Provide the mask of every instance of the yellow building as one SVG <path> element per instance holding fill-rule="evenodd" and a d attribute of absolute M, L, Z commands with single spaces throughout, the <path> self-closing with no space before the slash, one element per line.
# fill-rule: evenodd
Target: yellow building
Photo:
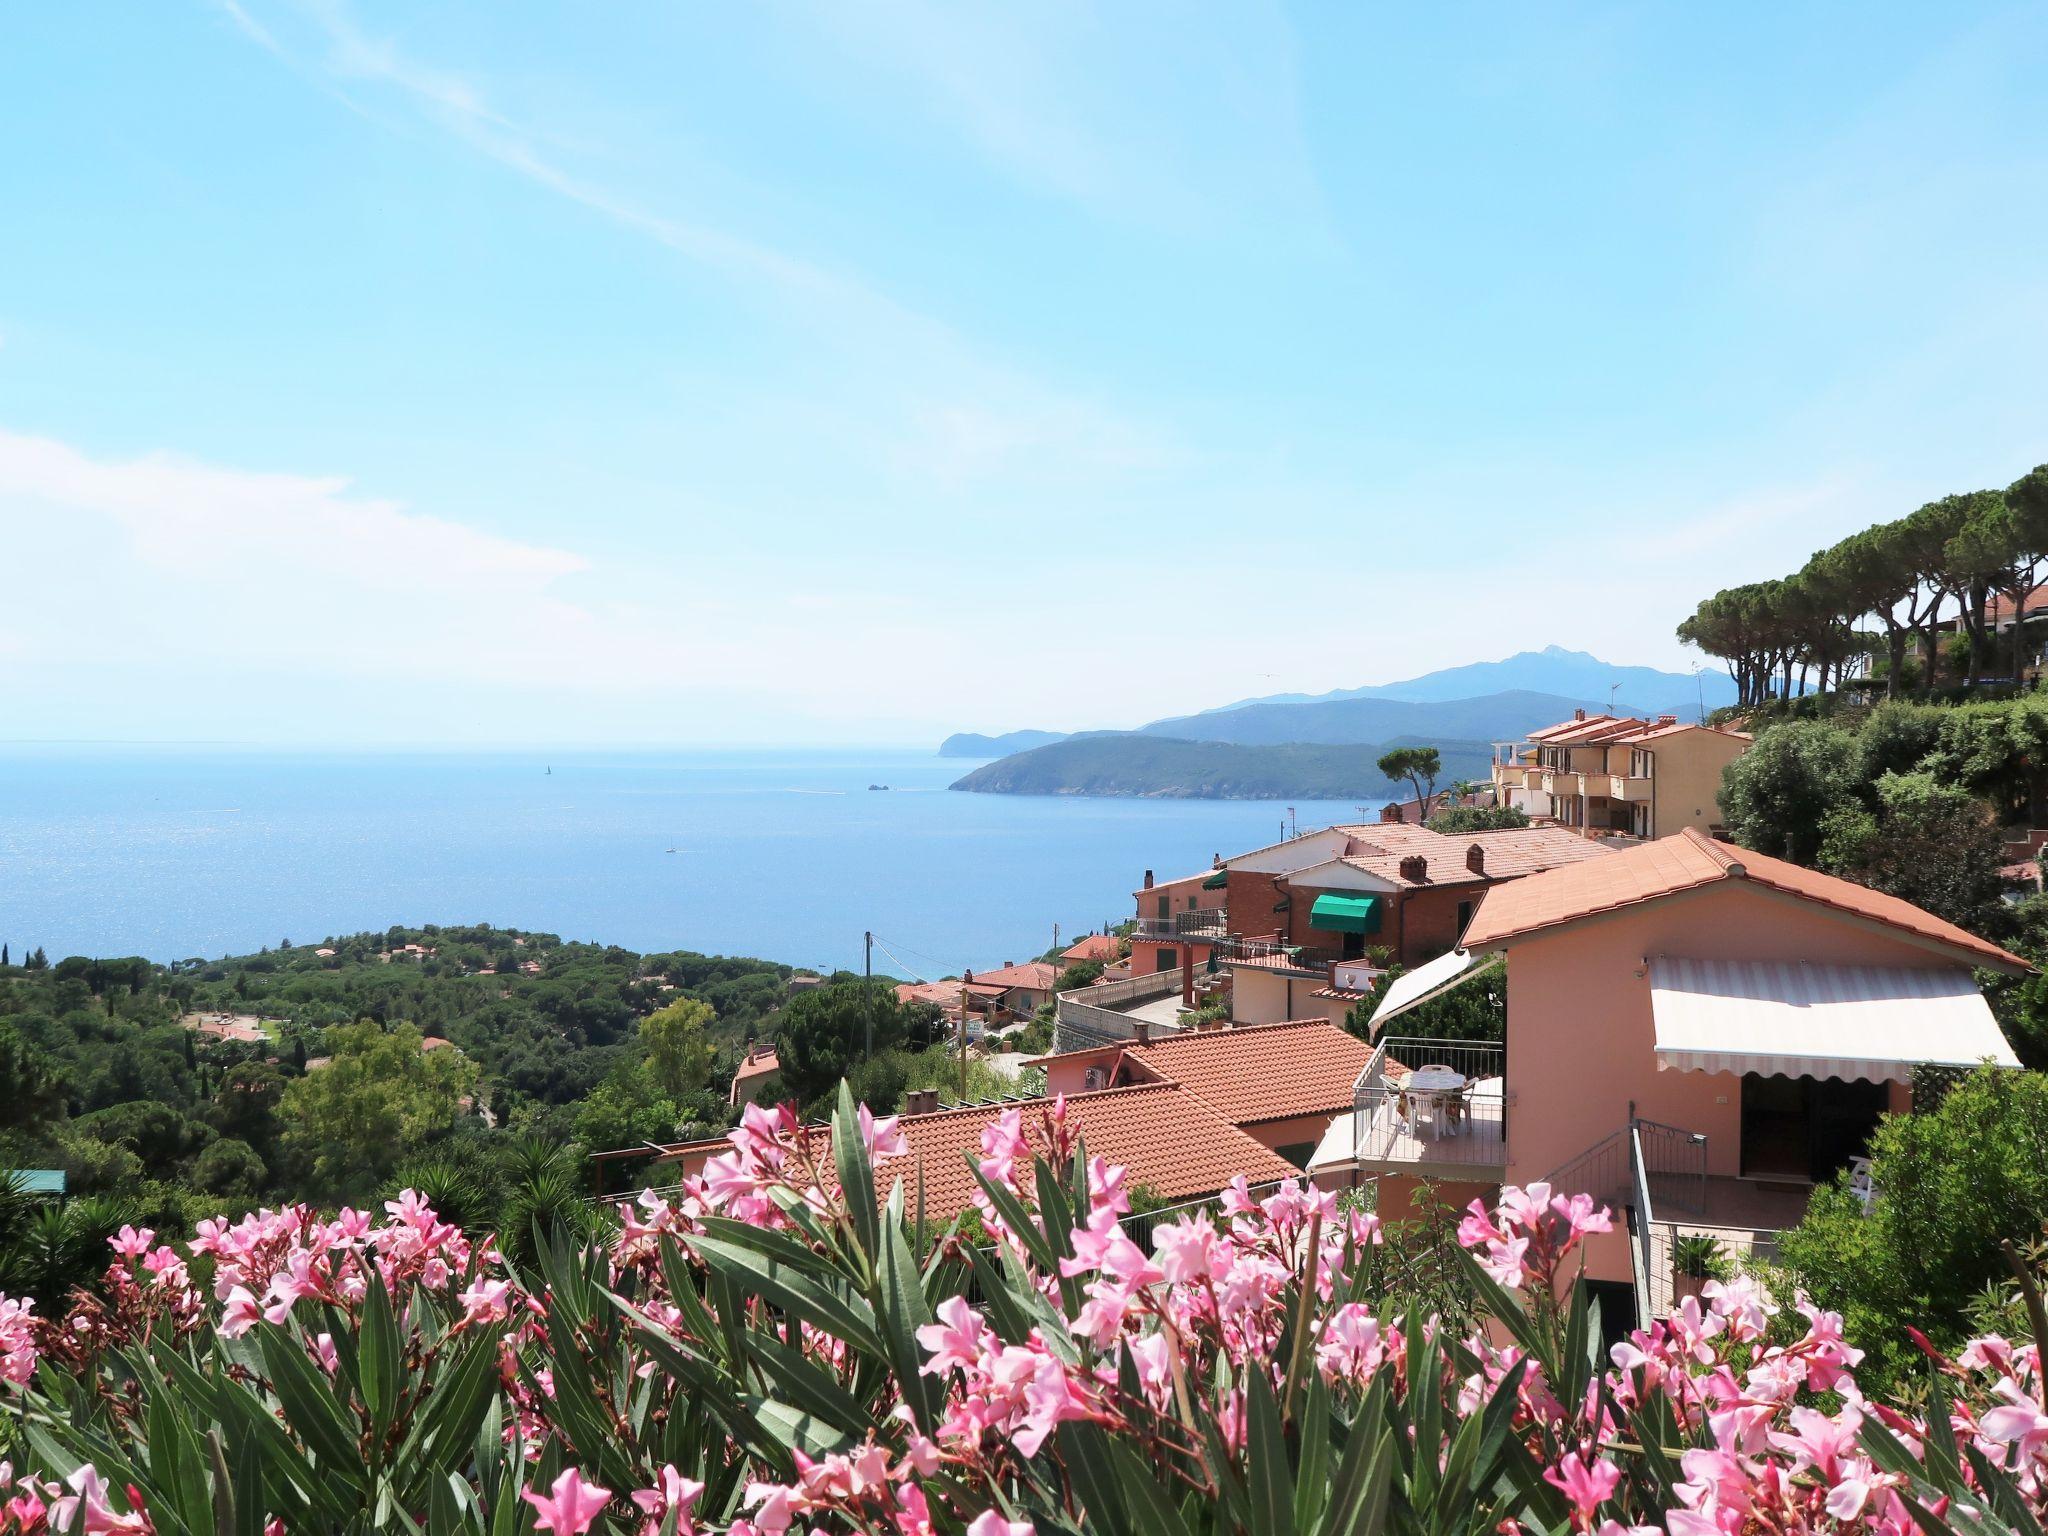
<path fill-rule="evenodd" d="M 1529 733 L 1527 743 L 1496 743 L 1492 775 L 1497 804 L 1523 809 L 1535 820 L 1553 822 L 1590 836 L 1653 840 L 1690 827 L 1713 834 L 1720 825 L 1719 791 L 1724 768 L 1751 746 L 1753 738 L 1742 732 L 1683 723 L 1673 714 L 1651 720 L 1578 711 L 1573 719 Z"/>

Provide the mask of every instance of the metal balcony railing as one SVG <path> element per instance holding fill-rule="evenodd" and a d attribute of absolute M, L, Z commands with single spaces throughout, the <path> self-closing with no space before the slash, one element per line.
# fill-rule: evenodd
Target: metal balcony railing
<path fill-rule="evenodd" d="M 1506 1163 L 1507 1125 L 1503 1046 L 1411 1037 L 1383 1038 L 1354 1085 L 1353 1124 L 1355 1155 L 1362 1164 L 1417 1164 L 1501 1168 Z"/>
<path fill-rule="evenodd" d="M 1227 916 L 1223 908 L 1187 911 L 1164 917 L 1139 917 L 1132 936 L 1141 939 L 1170 941 L 1184 939 L 1199 940 L 1223 936 L 1227 930 Z"/>

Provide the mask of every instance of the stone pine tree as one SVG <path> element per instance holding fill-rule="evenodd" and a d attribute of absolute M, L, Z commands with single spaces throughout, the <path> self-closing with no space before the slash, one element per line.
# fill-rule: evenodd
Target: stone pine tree
<path fill-rule="evenodd" d="M 1426 820 L 1434 795 L 1434 786 L 1441 769 L 1440 753 L 1438 747 L 1398 747 L 1377 759 L 1377 765 L 1390 781 L 1399 782 L 1405 778 L 1414 789 L 1420 818 Z"/>

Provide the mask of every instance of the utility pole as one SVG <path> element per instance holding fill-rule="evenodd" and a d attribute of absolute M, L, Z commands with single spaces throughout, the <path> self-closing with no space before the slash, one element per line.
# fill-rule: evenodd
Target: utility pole
<path fill-rule="evenodd" d="M 873 936 L 871 931 L 864 931 L 864 1059 L 872 1059 L 872 1031 L 874 1002 L 872 984 L 872 958 Z"/>

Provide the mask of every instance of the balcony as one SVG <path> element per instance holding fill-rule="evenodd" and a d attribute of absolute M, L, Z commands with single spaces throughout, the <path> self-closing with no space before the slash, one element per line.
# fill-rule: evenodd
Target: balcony
<path fill-rule="evenodd" d="M 1132 935 L 1135 939 L 1167 942 L 1184 941 L 1202 941 L 1223 937 L 1227 928 L 1227 915 L 1221 907 L 1181 912 L 1167 917 L 1138 918 Z"/>
<path fill-rule="evenodd" d="M 1652 799 L 1654 782 L 1651 778 L 1619 775 L 1610 775 L 1609 799 L 1634 803 L 1647 802 Z"/>
<path fill-rule="evenodd" d="M 1360 1169 L 1472 1180 L 1499 1180 L 1506 1167 L 1506 1109 L 1503 1046 L 1410 1037 L 1383 1038 L 1355 1083 L 1351 1125 L 1352 1157 Z"/>
<path fill-rule="evenodd" d="M 1317 946 L 1289 944 L 1275 937 L 1224 936 L 1214 940 L 1214 951 L 1220 962 L 1236 966 L 1249 966 L 1286 975 L 1326 979 L 1334 966 L 1345 958 L 1339 950 Z"/>

